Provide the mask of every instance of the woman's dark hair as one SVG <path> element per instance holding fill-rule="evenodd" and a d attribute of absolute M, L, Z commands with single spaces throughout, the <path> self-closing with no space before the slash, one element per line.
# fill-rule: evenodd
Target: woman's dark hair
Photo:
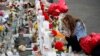
<path fill-rule="evenodd" d="M 76 23 L 77 19 L 71 15 L 67 14 L 62 20 L 62 21 L 65 26 L 65 27 L 69 29 L 71 33 L 71 35 L 73 35 L 76 25 Z"/>

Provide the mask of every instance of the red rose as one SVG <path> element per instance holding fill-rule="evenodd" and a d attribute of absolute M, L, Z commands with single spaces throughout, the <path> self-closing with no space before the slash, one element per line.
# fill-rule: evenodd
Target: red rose
<path fill-rule="evenodd" d="M 59 51 L 63 51 L 64 44 L 62 43 L 64 42 L 59 41 L 58 40 L 55 44 L 55 49 L 57 49 Z"/>
<path fill-rule="evenodd" d="M 1 10 L 0 12 L 0 16 L 4 16 L 4 14 Z"/>
<path fill-rule="evenodd" d="M 40 1 L 41 10 L 44 11 L 44 4 Z"/>
<path fill-rule="evenodd" d="M 42 3 L 41 6 L 42 11 L 44 11 L 44 5 Z"/>
<path fill-rule="evenodd" d="M 49 20 L 49 15 L 45 12 L 43 12 L 43 14 L 45 18 L 45 20 Z"/>
<path fill-rule="evenodd" d="M 53 36 L 56 36 L 57 34 L 58 33 L 54 30 L 51 31 L 53 32 L 51 32 Z"/>
<path fill-rule="evenodd" d="M 54 27 L 53 26 L 52 24 L 49 24 L 49 27 L 50 29 Z"/>
<path fill-rule="evenodd" d="M 33 47 L 33 51 L 37 51 L 38 50 L 38 46 L 36 45 Z"/>

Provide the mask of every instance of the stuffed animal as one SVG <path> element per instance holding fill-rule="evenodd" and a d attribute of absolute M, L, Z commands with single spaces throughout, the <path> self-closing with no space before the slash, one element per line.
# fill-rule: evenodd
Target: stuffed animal
<path fill-rule="evenodd" d="M 17 48 L 21 51 L 25 51 L 26 49 L 27 48 L 23 45 L 21 45 Z"/>

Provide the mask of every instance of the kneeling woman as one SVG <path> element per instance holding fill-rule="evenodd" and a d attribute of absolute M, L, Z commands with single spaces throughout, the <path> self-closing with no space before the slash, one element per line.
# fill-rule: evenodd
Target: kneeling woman
<path fill-rule="evenodd" d="M 63 33 L 66 37 L 66 39 L 68 42 L 68 46 L 71 46 L 72 48 L 72 50 L 77 52 L 81 51 L 81 46 L 80 48 L 79 42 L 80 38 L 81 38 L 87 35 L 85 25 L 81 20 L 81 19 L 76 18 L 71 15 L 68 15 L 68 14 L 62 19 L 63 25 L 63 31 L 64 29 Z"/>

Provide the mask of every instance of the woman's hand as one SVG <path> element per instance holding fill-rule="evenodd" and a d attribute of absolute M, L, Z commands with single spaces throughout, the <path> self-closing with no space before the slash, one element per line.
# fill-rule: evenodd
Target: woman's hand
<path fill-rule="evenodd" d="M 70 35 L 67 31 L 63 30 L 62 32 L 66 37 L 70 37 Z"/>

